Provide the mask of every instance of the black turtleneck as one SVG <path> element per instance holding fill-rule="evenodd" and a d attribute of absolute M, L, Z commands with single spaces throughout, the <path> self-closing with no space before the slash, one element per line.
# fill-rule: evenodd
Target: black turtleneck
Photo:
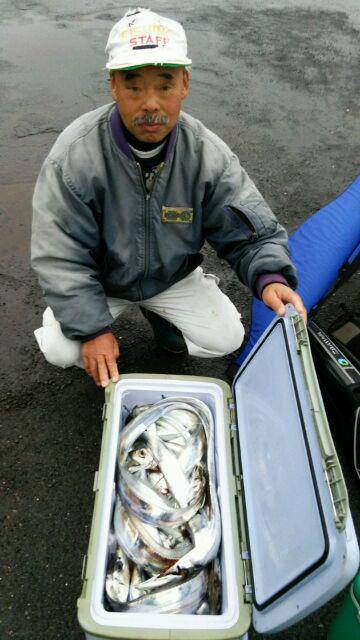
<path fill-rule="evenodd" d="M 137 149 L 141 151 L 149 151 L 155 148 L 161 144 L 170 137 L 170 133 L 161 140 L 157 142 L 153 142 L 141 141 L 136 138 L 126 127 L 122 121 L 124 132 L 125 137 L 129 144 Z"/>

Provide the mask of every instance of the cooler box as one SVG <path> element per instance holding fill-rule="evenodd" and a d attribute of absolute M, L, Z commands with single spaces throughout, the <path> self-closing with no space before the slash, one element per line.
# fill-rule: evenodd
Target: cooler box
<path fill-rule="evenodd" d="M 326 418 L 311 355 L 306 327 L 301 317 L 289 305 L 285 319 L 276 317 L 241 367 L 232 388 L 220 379 L 185 376 L 125 374 L 118 383 L 108 385 L 105 394 L 103 436 L 99 468 L 94 477 L 95 504 L 88 551 L 84 559 L 82 592 L 78 602 L 78 620 L 88 640 L 117 638 L 195 640 L 246 638 L 251 621 L 257 633 L 272 633 L 288 627 L 325 603 L 347 585 L 358 571 L 359 550 L 350 512 L 345 484 Z M 222 522 L 221 569 L 222 591 L 222 609 L 219 615 L 154 614 L 107 611 L 104 605 L 104 583 L 109 553 L 108 538 L 115 498 L 115 473 L 119 433 L 129 412 L 136 405 L 152 403 L 169 396 L 192 396 L 205 402 L 213 413 L 215 424 L 215 449 L 218 491 Z"/>

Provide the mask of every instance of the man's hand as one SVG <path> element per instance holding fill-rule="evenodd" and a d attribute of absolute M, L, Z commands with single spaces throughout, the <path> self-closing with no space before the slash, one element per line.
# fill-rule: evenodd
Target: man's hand
<path fill-rule="evenodd" d="M 119 375 L 116 361 L 120 354 L 118 343 L 112 333 L 104 333 L 82 344 L 81 349 L 81 354 L 83 363 L 85 370 L 93 379 L 98 386 L 106 387 L 110 378 L 114 383 L 119 379 Z"/>
<path fill-rule="evenodd" d="M 307 313 L 305 308 L 299 295 L 289 287 L 283 284 L 274 282 L 276 283 L 271 283 L 264 287 L 262 294 L 262 301 L 277 314 L 283 316 L 285 315 L 285 304 L 290 302 L 302 316 L 306 324 L 307 318 Z"/>

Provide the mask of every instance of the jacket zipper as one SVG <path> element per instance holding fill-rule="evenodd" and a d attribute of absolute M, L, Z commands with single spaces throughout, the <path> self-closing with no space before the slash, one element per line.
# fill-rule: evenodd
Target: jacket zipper
<path fill-rule="evenodd" d="M 144 182 L 142 174 L 141 167 L 140 163 L 136 162 L 138 169 L 143 190 L 145 201 L 145 251 L 144 278 L 148 276 L 149 268 L 150 244 L 150 227 L 149 204 L 151 193 L 147 192 Z M 153 190 L 159 173 L 161 172 L 159 171 L 155 174 L 151 188 L 151 192 Z M 143 293 L 139 282 L 139 286 L 141 293 L 143 300 Z"/>

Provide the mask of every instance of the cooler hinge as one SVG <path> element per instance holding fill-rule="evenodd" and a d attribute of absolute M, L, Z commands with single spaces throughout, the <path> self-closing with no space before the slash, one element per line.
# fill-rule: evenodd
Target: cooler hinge
<path fill-rule="evenodd" d="M 338 462 L 334 456 L 329 456 L 327 459 L 323 460 L 323 466 L 325 473 L 326 481 L 328 485 L 331 497 L 333 508 L 334 518 L 336 526 L 339 530 L 343 530 L 346 524 L 348 500 L 346 490 L 343 486 L 343 478 Z"/>
<path fill-rule="evenodd" d="M 306 326 L 303 318 L 299 315 L 291 316 L 296 342 L 296 347 L 300 357 L 311 410 L 322 455 L 323 466 L 326 480 L 328 485 L 333 506 L 334 520 L 337 528 L 342 531 L 345 527 L 348 511 L 348 498 L 345 483 L 330 432 L 325 411 L 320 394 L 317 387 L 316 378 L 316 374 L 313 362 Z"/>
<path fill-rule="evenodd" d="M 241 548 L 242 549 L 241 554 L 243 564 L 244 572 L 244 601 L 247 603 L 253 603 L 253 593 L 251 577 L 250 560 L 250 555 L 248 551 L 242 543 Z"/>
<path fill-rule="evenodd" d="M 228 398 L 227 402 L 230 416 L 230 422 L 229 426 L 232 431 L 237 429 L 236 419 L 235 408 L 235 404 L 232 398 Z"/>
<path fill-rule="evenodd" d="M 241 474 L 239 461 L 238 444 L 238 430 L 236 421 L 235 406 L 233 399 L 229 398 L 227 402 L 230 416 L 229 428 L 230 432 L 230 437 L 232 458 L 234 479 L 235 485 L 235 489 L 236 495 L 241 496 L 242 492 L 241 481 Z"/>

